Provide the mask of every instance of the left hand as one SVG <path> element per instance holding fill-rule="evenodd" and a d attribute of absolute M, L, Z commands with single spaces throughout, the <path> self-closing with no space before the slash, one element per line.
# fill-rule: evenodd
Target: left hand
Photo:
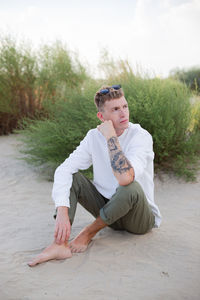
<path fill-rule="evenodd" d="M 103 135 L 107 140 L 112 137 L 115 136 L 116 136 L 116 132 L 114 128 L 113 124 L 111 120 L 107 120 L 105 121 L 99 125 L 98 124 L 97 128 Z"/>
<path fill-rule="evenodd" d="M 68 207 L 60 206 L 58 208 L 56 220 L 55 232 L 54 235 L 55 241 L 57 244 L 61 244 L 68 241 L 68 240 L 70 236 L 71 229 L 71 225 L 68 214 Z"/>

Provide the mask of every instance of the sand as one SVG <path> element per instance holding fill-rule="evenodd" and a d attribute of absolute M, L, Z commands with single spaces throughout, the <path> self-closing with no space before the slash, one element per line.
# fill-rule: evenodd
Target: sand
<path fill-rule="evenodd" d="M 73 255 L 71 259 L 60 261 L 51 261 L 33 268 L 27 267 L 27 262 L 51 243 L 54 231 L 54 220 L 52 216 L 54 211 L 54 204 L 51 197 L 52 182 L 48 182 L 23 161 L 17 159 L 19 156 L 19 143 L 16 135 L 0 137 L 0 198 L 1 202 L 0 235 L 0 300 L 8 300 L 34 299 L 41 300 L 45 299 L 100 300 L 133 300 L 157 300 L 200 299 L 200 175 L 196 183 L 187 183 L 172 177 L 164 176 L 162 182 L 159 178 L 155 178 L 155 199 L 163 216 L 162 226 L 143 236 L 135 235 L 125 232 L 117 232 L 107 227 L 97 234 L 87 252 Z M 95 219 L 79 205 L 72 231 L 71 239 L 86 225 Z"/>

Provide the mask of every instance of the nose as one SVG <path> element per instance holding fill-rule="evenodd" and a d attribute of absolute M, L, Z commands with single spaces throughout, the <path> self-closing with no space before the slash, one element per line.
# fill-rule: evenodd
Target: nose
<path fill-rule="evenodd" d="M 125 115 L 125 111 L 122 107 L 122 109 L 120 109 L 120 117 L 124 117 Z"/>

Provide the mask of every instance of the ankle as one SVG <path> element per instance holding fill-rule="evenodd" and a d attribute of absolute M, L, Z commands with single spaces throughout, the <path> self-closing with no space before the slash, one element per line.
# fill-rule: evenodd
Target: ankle
<path fill-rule="evenodd" d="M 95 225 L 94 227 L 92 223 L 91 225 L 88 225 L 85 232 L 86 235 L 91 238 L 95 236 L 101 228 L 97 228 Z"/>
<path fill-rule="evenodd" d="M 99 216 L 93 223 L 87 226 L 83 229 L 81 233 L 91 238 L 92 237 L 96 235 L 98 231 L 99 231 L 105 227 L 107 226 Z"/>
<path fill-rule="evenodd" d="M 86 226 L 83 230 L 82 233 L 83 234 L 86 236 L 91 237 L 89 236 L 93 235 L 93 228 L 92 230 L 91 225 Z"/>
<path fill-rule="evenodd" d="M 69 247 L 68 242 L 69 241 L 58 244 L 56 241 L 57 240 L 54 240 L 53 244 L 57 246 L 62 246 L 63 248 L 63 246 L 67 248 Z"/>

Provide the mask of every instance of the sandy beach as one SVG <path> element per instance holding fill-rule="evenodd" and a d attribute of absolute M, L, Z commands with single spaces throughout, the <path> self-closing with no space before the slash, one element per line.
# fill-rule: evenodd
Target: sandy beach
<path fill-rule="evenodd" d="M 0 136 L 0 197 L 1 201 L 0 236 L 0 300 L 52 300 L 56 299 L 85 300 L 144 300 L 200 300 L 200 175 L 195 183 L 188 183 L 180 179 L 164 175 L 161 179 L 155 177 L 155 200 L 159 207 L 163 217 L 163 221 L 160 228 L 156 229 L 145 235 L 141 236 L 106 228 L 97 234 L 86 253 L 74 254 L 72 258 L 62 261 L 51 261 L 31 268 L 26 264 L 30 259 L 42 251 L 45 247 L 51 243 L 54 231 L 54 204 L 51 198 L 52 183 L 46 180 L 22 160 L 20 160 L 18 135 Z M 86 225 L 95 219 L 79 205 L 70 240 Z"/>

